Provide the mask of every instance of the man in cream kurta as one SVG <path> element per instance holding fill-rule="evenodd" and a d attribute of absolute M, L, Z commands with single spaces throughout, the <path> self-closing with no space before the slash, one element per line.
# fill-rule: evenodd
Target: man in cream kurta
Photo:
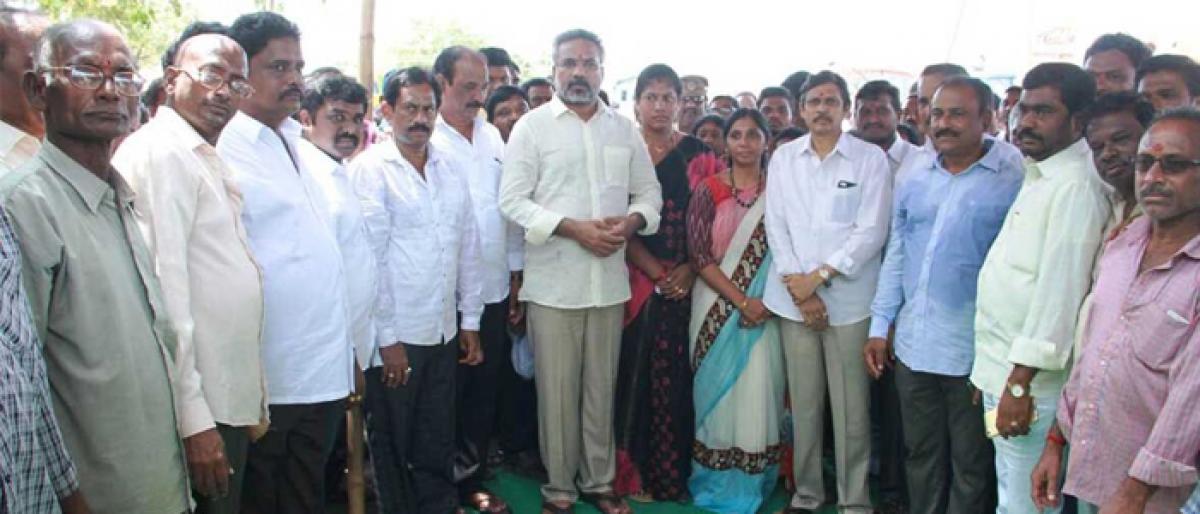
<path fill-rule="evenodd" d="M 559 92 L 551 102 L 529 113 L 517 123 L 509 140 L 500 189 L 501 213 L 526 230 L 525 282 L 518 297 L 529 304 L 529 330 L 535 347 L 541 453 L 550 481 L 541 489 L 546 500 L 562 507 L 575 500 L 577 483 L 587 498 L 611 512 L 628 512 L 621 501 L 610 496 L 615 469 L 612 405 L 624 302 L 630 298 L 623 243 L 636 231 L 650 235 L 657 230 L 662 195 L 646 148 L 634 124 L 595 98 L 603 75 L 603 50 L 597 36 L 581 29 L 558 36 L 554 50 L 554 73 Z"/>

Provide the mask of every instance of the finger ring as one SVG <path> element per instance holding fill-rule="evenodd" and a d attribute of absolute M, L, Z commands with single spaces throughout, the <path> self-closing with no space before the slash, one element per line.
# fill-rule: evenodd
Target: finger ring
<path fill-rule="evenodd" d="M 388 373 L 387 376 L 387 378 L 392 379 L 390 378 L 395 378 L 395 374 L 393 373 Z"/>
<path fill-rule="evenodd" d="M 1012 427 L 1016 427 L 1020 424 L 1016 421 L 1014 421 L 1010 423 L 1011 428 Z"/>
<path fill-rule="evenodd" d="M 406 368 L 405 373 L 410 373 L 414 370 L 413 369 L 411 366 Z"/>

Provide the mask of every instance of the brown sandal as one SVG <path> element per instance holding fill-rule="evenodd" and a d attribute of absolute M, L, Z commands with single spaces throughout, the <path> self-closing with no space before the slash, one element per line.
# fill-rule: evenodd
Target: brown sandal
<path fill-rule="evenodd" d="M 467 496 L 466 503 L 476 511 L 482 514 L 512 514 L 509 506 L 500 498 L 489 491 L 481 489 Z"/>
<path fill-rule="evenodd" d="M 632 511 L 622 498 L 611 492 L 605 493 L 588 493 L 581 495 L 582 499 L 593 506 L 603 514 L 632 514 Z"/>
<path fill-rule="evenodd" d="M 566 507 L 561 507 L 549 501 L 544 501 L 542 504 L 542 514 L 573 514 L 573 504 Z"/>

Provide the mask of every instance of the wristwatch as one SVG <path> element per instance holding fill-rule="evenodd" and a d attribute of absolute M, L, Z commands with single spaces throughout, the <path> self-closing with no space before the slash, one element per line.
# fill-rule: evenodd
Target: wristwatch
<path fill-rule="evenodd" d="M 1026 396 L 1027 391 L 1025 387 L 1019 384 L 1008 383 L 1007 386 L 1010 395 L 1014 398 L 1020 399 Z"/>
<path fill-rule="evenodd" d="M 819 267 L 817 273 L 823 281 L 823 285 L 827 288 L 831 286 L 831 282 L 832 276 L 830 272 L 824 267 Z"/>

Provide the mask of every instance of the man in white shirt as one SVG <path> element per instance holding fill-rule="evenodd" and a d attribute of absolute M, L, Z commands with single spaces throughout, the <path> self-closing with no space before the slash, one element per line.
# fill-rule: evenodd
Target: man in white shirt
<path fill-rule="evenodd" d="M 1065 63 L 1045 63 L 1032 68 L 1023 79 L 1023 91 L 1017 110 L 1014 138 L 1025 158 L 1024 182 L 983 265 L 978 280 L 975 326 L 975 357 L 970 380 L 982 392 L 985 411 L 996 411 L 995 422 L 1000 438 L 995 439 L 999 509 L 1011 514 L 1058 512 L 1058 508 L 1037 510 L 1030 495 L 1031 472 L 1041 455 L 1068 372 L 1079 308 L 1091 286 L 1093 265 L 1111 209 L 1106 187 L 1097 173 L 1087 141 L 1082 137 L 1086 110 L 1095 97 L 1096 81 L 1080 67 Z"/>
<path fill-rule="evenodd" d="M 366 230 L 358 197 L 354 192 L 345 163 L 358 149 L 363 137 L 363 122 L 368 102 L 367 90 L 352 78 L 344 75 L 330 75 L 307 85 L 298 118 L 305 128 L 304 137 L 298 144 L 298 155 L 324 194 L 330 215 L 331 226 L 337 237 L 342 257 L 347 294 L 350 329 L 358 366 L 364 370 L 370 366 L 375 354 L 375 337 L 374 314 L 377 283 L 377 270 L 372 250 L 366 236 Z"/>
<path fill-rule="evenodd" d="M 480 343 L 486 359 L 478 366 L 459 365 L 458 369 L 457 396 L 457 443 L 460 461 L 469 467 L 460 471 L 459 496 L 465 505 L 481 512 L 507 512 L 507 505 L 482 485 L 487 469 L 488 444 L 493 434 L 501 372 L 504 366 L 512 366 L 505 350 L 510 314 L 509 292 L 519 287 L 518 276 L 522 267 L 523 233 L 500 215 L 498 199 L 504 143 L 498 130 L 479 116 L 488 82 L 489 62 L 482 53 L 459 46 L 444 49 L 435 61 L 433 70 L 443 95 L 431 142 L 453 162 L 453 167 L 466 179 L 479 233 L 481 263 L 481 298 L 485 306 L 480 327 Z"/>
<path fill-rule="evenodd" d="M 135 205 L 141 231 L 155 258 L 158 275 L 172 323 L 178 335 L 176 404 L 198 513 L 238 513 L 250 428 L 267 418 L 260 346 L 263 317 L 262 281 L 241 221 L 241 196 L 232 180 L 232 174 L 212 146 L 244 97 L 254 92 L 246 79 L 246 55 L 239 45 L 227 36 L 208 34 L 185 40 L 165 76 L 167 100 L 154 119 L 124 141 L 112 161 L 137 195 Z"/>
<path fill-rule="evenodd" d="M 764 292 L 765 305 L 783 320 L 781 328 L 793 412 L 794 472 L 796 491 L 786 512 L 813 512 L 825 501 L 821 462 L 826 390 L 832 403 L 839 505 L 842 512 L 872 512 L 867 483 L 870 446 L 869 379 L 860 354 L 868 333 L 871 305 L 881 264 L 881 254 L 888 234 L 893 177 L 882 149 L 841 131 L 841 122 L 849 114 L 850 98 L 844 78 L 826 70 L 810 77 L 802 89 L 799 109 L 812 133 L 777 149 L 770 163 L 766 193 L 766 230 L 775 257 L 772 276 Z"/>
<path fill-rule="evenodd" d="M 605 514 L 629 513 L 628 506 L 611 492 L 616 465 L 612 412 L 624 304 L 630 297 L 624 243 L 637 232 L 650 235 L 657 231 L 662 198 L 646 146 L 633 123 L 599 101 L 597 94 L 603 78 L 603 47 L 597 35 L 579 28 L 556 36 L 553 53 L 556 96 L 550 103 L 529 113 L 517 123 L 509 140 L 500 191 L 500 207 L 505 216 L 526 230 L 525 273 L 519 299 L 528 302 L 529 333 L 534 346 L 541 452 L 550 482 L 543 486 L 543 512 L 567 512 L 580 491 Z"/>
<path fill-rule="evenodd" d="M 322 191 L 297 153 L 302 126 L 289 117 L 301 107 L 303 59 L 297 27 L 282 16 L 267 11 L 240 16 L 231 26 L 228 34 L 244 48 L 249 59 L 249 81 L 256 92 L 241 102 L 240 110 L 222 131 L 216 150 L 234 172 L 234 179 L 244 198 L 242 217 L 253 253 L 262 268 L 264 291 L 263 365 L 266 374 L 271 425 L 269 431 L 250 447 L 247 462 L 245 508 L 257 512 L 312 513 L 324 511 L 324 471 L 344 408 L 344 401 L 353 387 L 353 348 L 349 337 L 348 302 L 341 254 Z"/>
<path fill-rule="evenodd" d="M 480 244 L 467 179 L 446 154 L 429 143 L 440 98 L 439 86 L 425 70 L 413 67 L 394 73 L 385 85 L 383 113 L 393 127 L 393 140 L 379 143 L 357 157 L 351 165 L 354 188 L 361 201 L 368 237 L 380 271 L 376 312 L 377 338 L 382 364 L 366 370 L 369 435 L 381 512 L 385 514 L 411 512 L 446 514 L 457 511 L 459 502 L 454 484 L 454 458 L 456 361 L 473 366 L 483 361 L 478 332 L 484 307 L 480 297 L 483 268 L 480 259 Z M 461 333 L 456 325 L 461 312 Z"/>
<path fill-rule="evenodd" d="M 912 168 L 925 151 L 900 137 L 897 130 L 900 119 L 901 107 L 898 89 L 886 80 L 875 80 L 863 84 L 855 94 L 853 118 L 855 129 L 852 134 L 881 148 L 886 154 L 889 167 L 894 175 L 894 190 L 898 190 L 904 173 Z M 874 440 L 873 455 L 878 459 L 879 491 L 885 505 L 905 505 L 905 489 L 904 444 L 899 398 L 893 371 L 889 367 L 871 385 L 871 409 Z"/>
<path fill-rule="evenodd" d="M 23 10 L 6 5 L 0 8 L 0 98 L 4 99 L 0 104 L 0 176 L 19 167 L 32 158 L 40 148 L 40 141 L 44 133 L 44 124 L 41 112 L 31 107 L 25 95 L 22 84 L 25 71 L 33 68 L 33 48 L 49 23 L 45 15 L 35 11 Z"/>

